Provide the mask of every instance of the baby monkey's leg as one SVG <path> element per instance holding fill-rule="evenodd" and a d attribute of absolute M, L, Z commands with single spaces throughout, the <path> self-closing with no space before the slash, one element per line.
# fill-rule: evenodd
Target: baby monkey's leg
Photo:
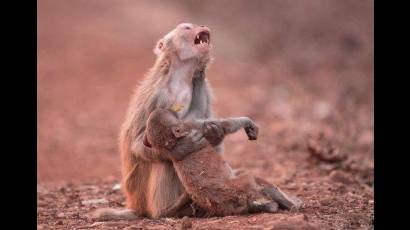
<path fill-rule="evenodd" d="M 187 215 L 188 216 L 193 214 L 191 213 L 187 214 L 187 210 L 184 209 L 184 205 L 185 206 L 192 201 L 191 200 L 188 194 L 189 193 L 184 192 L 178 199 L 174 204 L 162 210 L 162 217 L 175 217 Z"/>
<path fill-rule="evenodd" d="M 252 213 L 263 213 L 261 212 L 275 213 L 279 210 L 278 209 L 279 206 L 277 202 L 273 200 L 261 199 L 257 199 L 259 200 L 252 201 L 250 202 L 249 207 L 249 212 Z"/>
<path fill-rule="evenodd" d="M 269 197 L 265 197 L 259 190 L 260 186 L 256 182 L 254 177 L 244 172 L 242 174 L 230 180 L 231 184 L 235 187 L 241 191 L 246 191 L 250 196 L 247 201 L 248 211 L 251 213 L 259 213 L 263 212 L 274 213 L 278 211 L 279 206 L 277 202 L 273 200 Z"/>
<path fill-rule="evenodd" d="M 261 178 L 255 176 L 255 180 L 258 185 L 262 187 L 260 191 L 267 196 L 278 203 L 280 207 L 290 210 L 297 210 L 301 207 L 302 203 L 302 201 L 296 197 L 292 197 L 292 198 L 289 197 L 275 185 L 269 183 Z"/>

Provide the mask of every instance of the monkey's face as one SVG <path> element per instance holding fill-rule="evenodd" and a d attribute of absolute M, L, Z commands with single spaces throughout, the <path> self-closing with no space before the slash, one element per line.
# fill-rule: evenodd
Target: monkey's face
<path fill-rule="evenodd" d="M 188 23 L 181 23 L 172 31 L 159 40 L 156 47 L 154 52 L 158 55 L 166 51 L 167 50 L 177 55 L 180 60 L 186 60 L 194 58 L 201 59 L 209 57 L 210 45 L 210 29 L 205 26 L 199 26 L 194 24 Z"/>
<path fill-rule="evenodd" d="M 148 119 L 147 124 L 146 132 L 144 138 L 144 144 L 149 147 L 151 146 L 164 148 L 168 149 L 172 149 L 176 144 L 178 139 L 188 134 L 188 133 L 183 123 L 177 118 L 175 114 L 168 110 L 162 109 L 155 109 L 150 115 Z"/>

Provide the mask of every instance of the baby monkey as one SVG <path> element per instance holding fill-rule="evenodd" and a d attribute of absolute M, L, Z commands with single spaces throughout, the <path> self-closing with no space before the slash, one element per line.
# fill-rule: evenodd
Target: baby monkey
<path fill-rule="evenodd" d="M 183 206 L 185 206 L 192 199 L 196 205 L 208 215 L 222 216 L 240 214 L 262 212 L 276 212 L 280 206 L 288 209 L 297 208 L 299 206 L 295 201 L 290 199 L 276 187 L 261 179 L 250 176 L 243 173 L 239 175 L 234 175 L 231 168 L 224 160 L 221 155 L 217 154 L 211 144 L 206 145 L 198 151 L 189 153 L 182 155 L 174 154 L 172 150 L 179 142 L 192 135 L 197 138 L 202 138 L 209 139 L 206 136 L 206 129 L 213 125 L 220 125 L 225 135 L 236 132 L 243 127 L 250 141 L 251 140 L 256 140 L 258 135 L 258 128 L 251 119 L 244 117 L 213 120 L 198 120 L 186 122 L 181 122 L 173 111 L 163 109 L 156 109 L 150 115 L 147 122 L 147 127 L 144 136 L 144 144 L 149 147 L 158 149 L 164 157 L 171 160 L 179 178 L 186 191 L 175 204 L 170 207 L 166 207 L 166 212 L 170 216 L 177 214 Z"/>

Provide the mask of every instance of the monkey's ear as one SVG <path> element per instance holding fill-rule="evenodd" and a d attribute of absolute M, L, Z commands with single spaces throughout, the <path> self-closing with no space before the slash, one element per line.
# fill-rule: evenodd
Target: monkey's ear
<path fill-rule="evenodd" d="M 171 127 L 172 132 L 175 137 L 178 138 L 185 136 L 189 133 L 183 129 L 183 125 L 177 125 L 179 126 L 175 126 Z"/>
<path fill-rule="evenodd" d="M 162 53 L 165 48 L 165 41 L 162 39 L 160 39 L 156 44 L 156 45 L 154 49 L 154 54 L 159 55 Z"/>
<path fill-rule="evenodd" d="M 151 148 L 152 146 L 149 142 L 147 138 L 146 132 L 145 134 L 144 132 L 143 143 L 146 147 L 147 147 Z"/>

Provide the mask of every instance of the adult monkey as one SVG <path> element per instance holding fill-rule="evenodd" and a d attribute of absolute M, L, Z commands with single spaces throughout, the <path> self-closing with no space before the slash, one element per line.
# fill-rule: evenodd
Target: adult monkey
<path fill-rule="evenodd" d="M 154 52 L 157 56 L 156 62 L 134 94 L 127 113 L 126 118 L 122 126 L 119 140 L 122 163 L 122 186 L 127 198 L 127 207 L 135 212 L 137 216 L 145 216 L 156 218 L 168 215 L 167 208 L 186 196 L 185 191 L 177 176 L 171 161 L 162 158 L 160 154 L 144 145 L 143 136 L 149 114 L 156 108 L 174 108 L 179 110 L 177 114 L 182 120 L 211 118 L 212 114 L 210 89 L 205 76 L 205 70 L 210 59 L 210 32 L 209 28 L 188 23 L 182 23 L 157 42 Z M 177 145 L 176 150 L 184 155 L 206 146 L 206 139 L 199 135 L 193 135 Z M 221 143 L 224 137 L 222 128 L 212 123 L 205 134 L 207 140 L 216 148 L 217 152 L 222 153 Z"/>
<path fill-rule="evenodd" d="M 180 216 L 193 214 L 191 208 L 185 205 L 190 201 L 180 181 L 170 160 L 163 158 L 163 154 L 156 152 L 154 148 L 147 147 L 144 143 L 144 136 L 147 120 L 151 112 L 157 108 L 171 108 L 178 110 L 177 115 L 181 120 L 200 119 L 208 119 L 212 117 L 211 98 L 211 92 L 205 76 L 205 70 L 210 59 L 210 30 L 204 26 L 199 26 L 183 22 L 157 42 L 154 52 L 157 56 L 157 60 L 143 82 L 137 89 L 132 99 L 124 122 L 122 126 L 119 140 L 122 162 L 122 187 L 126 195 L 128 210 L 99 209 L 94 212 L 92 216 L 97 219 L 133 219 L 143 216 L 155 218 L 172 215 Z M 204 134 L 194 132 L 177 143 L 173 153 L 182 156 L 197 151 L 210 143 L 218 153 L 222 152 L 222 141 L 224 137 L 223 128 L 212 122 L 206 128 Z M 301 206 L 299 201 L 290 199 L 277 188 L 273 188 L 260 178 L 255 178 L 258 184 L 267 188 L 265 192 L 281 205 L 288 209 Z"/>

